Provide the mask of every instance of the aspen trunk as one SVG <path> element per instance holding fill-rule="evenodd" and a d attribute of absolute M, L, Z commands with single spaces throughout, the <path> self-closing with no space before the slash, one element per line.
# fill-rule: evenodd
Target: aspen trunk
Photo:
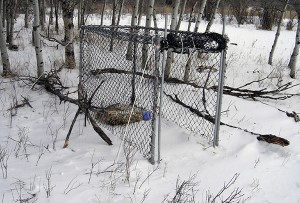
<path fill-rule="evenodd" d="M 192 8 L 189 19 L 188 30 L 189 31 L 190 31 L 192 20 L 193 14 L 196 6 L 198 2 L 196 2 Z"/>
<path fill-rule="evenodd" d="M 146 19 L 146 23 L 145 28 L 146 26 L 145 35 L 149 35 L 149 30 L 147 30 L 147 28 L 151 28 L 151 22 L 153 18 L 153 14 L 154 2 L 156 1 L 152 0 L 148 0 L 147 10 Z M 150 68 L 147 63 L 148 57 L 148 50 L 149 46 L 145 44 L 143 44 L 142 51 L 142 65 L 143 69 L 145 66 L 147 70 L 148 69 Z"/>
<path fill-rule="evenodd" d="M 200 24 L 201 21 L 203 16 L 204 10 L 205 9 L 207 0 L 202 0 L 202 1 L 198 15 L 195 26 L 194 31 L 194 32 L 198 32 Z"/>
<path fill-rule="evenodd" d="M 39 0 L 40 14 L 39 12 L 40 18 L 39 16 L 41 30 L 44 30 L 45 28 L 45 4 L 44 0 Z"/>
<path fill-rule="evenodd" d="M 175 30 L 177 30 L 177 32 L 180 28 L 181 23 L 183 19 L 183 15 L 185 11 L 187 0 L 184 0 L 181 10 L 177 25 L 176 26 Z"/>
<path fill-rule="evenodd" d="M 9 58 L 7 51 L 5 37 L 4 38 L 5 32 L 3 28 L 2 19 L 3 17 L 1 13 L 0 18 L 0 44 L 1 58 L 3 67 L 3 71 L 2 76 L 9 76 L 11 73 Z M 3 6 L 3 0 L 0 0 L 0 2 Z"/>
<path fill-rule="evenodd" d="M 58 17 L 59 2 L 58 0 L 54 0 L 54 7 L 55 21 L 55 30 L 58 35 L 59 33 L 59 24 L 58 19 L 59 15 Z"/>
<path fill-rule="evenodd" d="M 138 21 L 137 25 L 140 25 L 141 23 L 141 21 L 143 13 L 143 8 L 144 0 L 140 0 L 139 3 L 139 9 L 138 7 L 139 13 Z"/>
<path fill-rule="evenodd" d="M 75 59 L 74 46 L 73 42 L 74 38 L 74 26 L 73 22 L 74 8 L 75 5 L 69 0 L 66 0 L 62 2 L 62 10 L 63 14 L 64 30 L 65 34 L 64 41 L 66 45 L 65 48 L 65 67 L 69 69 L 74 69 L 76 65 Z"/>
<path fill-rule="evenodd" d="M 216 4 L 215 5 L 214 9 L 211 15 L 210 20 L 206 28 L 206 31 L 204 32 L 209 32 L 211 27 L 213 24 L 215 17 L 216 14 L 220 3 L 220 0 L 217 0 Z"/>
<path fill-rule="evenodd" d="M 25 16 L 24 20 L 25 26 L 24 24 L 25 28 L 27 28 L 29 27 L 28 23 L 29 9 L 29 0 L 25 0 Z"/>
<path fill-rule="evenodd" d="M 114 0 L 113 3 L 113 7 L 112 22 L 112 26 L 115 26 L 116 24 L 116 20 L 117 4 L 117 0 Z M 109 51 L 112 52 L 113 50 L 114 41 L 113 38 L 113 33 L 111 38 Z M 114 32 L 115 30 L 113 27 L 112 31 Z"/>
<path fill-rule="evenodd" d="M 101 26 L 103 26 L 104 14 L 106 6 L 106 0 L 104 0 L 101 14 Z"/>
<path fill-rule="evenodd" d="M 137 23 L 138 13 L 139 0 L 135 0 L 135 3 L 133 9 L 133 13 L 131 21 L 131 26 L 136 26 Z M 133 48 L 133 44 L 131 40 L 128 44 L 126 56 L 127 61 L 128 60 L 132 60 Z M 131 31 L 133 31 L 132 29 Z"/>
<path fill-rule="evenodd" d="M 123 6 L 124 4 L 124 0 L 121 0 L 119 10 L 117 22 L 117 25 L 120 25 L 120 21 L 122 13 Z"/>
<path fill-rule="evenodd" d="M 290 69 L 290 77 L 292 78 L 296 78 L 296 70 L 297 58 L 299 54 L 300 42 L 300 17 L 298 17 L 298 24 L 297 28 L 295 44 L 292 55 L 291 56 L 288 66 Z M 300 16 L 300 12 L 298 12 L 298 16 Z"/>
<path fill-rule="evenodd" d="M 44 67 L 42 50 L 40 40 L 40 29 L 39 25 L 40 21 L 39 17 L 40 17 L 39 13 L 39 9 L 38 0 L 33 0 L 33 9 L 34 15 L 33 30 L 34 42 L 36 55 L 37 65 L 37 76 L 41 78 L 44 72 Z"/>
<path fill-rule="evenodd" d="M 272 44 L 272 48 L 270 52 L 269 57 L 268 64 L 271 65 L 272 65 L 274 52 L 278 41 L 278 39 L 280 35 L 281 28 L 281 24 L 283 20 L 285 11 L 286 11 L 288 3 L 289 3 L 289 0 L 286 0 L 285 3 L 283 10 L 282 9 L 281 14 L 278 22 L 277 29 L 273 45 Z"/>
<path fill-rule="evenodd" d="M 10 29 L 8 38 L 9 48 L 11 51 L 13 48 L 13 41 L 14 25 L 15 12 L 16 8 L 16 0 L 11 0 L 10 9 L 10 21 L 9 25 L 10 23 L 9 29 Z"/>
<path fill-rule="evenodd" d="M 171 30 L 175 30 L 177 24 L 178 18 L 178 11 L 180 3 L 180 0 L 175 0 L 174 4 L 173 5 L 172 19 L 170 27 Z M 172 63 L 174 57 L 172 51 L 169 51 L 168 49 L 167 56 L 165 71 L 165 78 L 167 79 L 169 78 L 171 73 Z"/>
<path fill-rule="evenodd" d="M 55 0 L 50 0 L 50 7 L 49 20 L 49 24 L 52 25 L 53 25 L 53 1 Z"/>

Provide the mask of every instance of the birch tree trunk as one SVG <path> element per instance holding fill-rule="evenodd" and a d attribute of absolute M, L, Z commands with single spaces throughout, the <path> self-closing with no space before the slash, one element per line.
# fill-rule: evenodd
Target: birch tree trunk
<path fill-rule="evenodd" d="M 281 24 L 283 20 L 285 11 L 286 11 L 287 7 L 289 3 L 289 0 L 286 0 L 285 3 L 285 4 L 282 11 L 281 10 L 281 14 L 280 17 L 278 21 L 277 30 L 275 36 L 274 42 L 272 46 L 272 48 L 269 55 L 268 64 L 271 65 L 272 65 L 274 52 L 278 41 L 279 35 L 280 37 L 281 28 Z"/>
<path fill-rule="evenodd" d="M 50 7 L 49 20 L 49 24 L 52 25 L 53 25 L 53 1 L 55 0 L 50 0 Z"/>
<path fill-rule="evenodd" d="M 2 24 L 4 27 L 5 19 L 5 1 L 1 0 L 0 3 L 0 12 Z"/>
<path fill-rule="evenodd" d="M 187 0 L 184 0 L 181 10 L 179 17 L 178 22 L 175 29 L 176 30 L 178 31 L 180 28 L 181 23 L 183 19 L 183 15 L 185 11 Z"/>
<path fill-rule="evenodd" d="M 78 24 L 76 25 L 78 25 L 78 29 L 80 29 L 81 23 L 81 19 L 82 11 L 81 13 L 82 9 L 82 1 L 84 0 L 79 0 L 78 9 L 78 17 L 77 15 L 78 20 Z"/>
<path fill-rule="evenodd" d="M 156 1 L 152 0 L 148 0 L 147 10 L 146 17 L 146 26 L 145 24 L 146 29 L 145 31 L 145 35 L 149 35 L 149 30 L 147 30 L 147 28 L 151 28 L 151 22 L 153 18 L 153 14 L 154 2 Z M 143 44 L 142 51 L 142 64 L 143 68 L 146 67 L 146 69 L 150 69 L 149 64 L 147 64 L 148 56 L 148 50 L 149 46 L 145 44 Z"/>
<path fill-rule="evenodd" d="M 6 13 L 5 18 L 6 16 L 6 42 L 9 43 L 10 31 L 10 24 L 11 8 L 10 10 L 11 4 L 12 2 L 8 0 L 4 1 L 6 2 L 5 7 Z"/>
<path fill-rule="evenodd" d="M 139 4 L 139 0 L 135 0 L 135 3 L 133 7 L 133 12 L 131 22 L 131 27 L 136 26 L 138 17 L 138 10 Z M 127 61 L 128 60 L 132 60 L 133 52 L 133 43 L 131 40 L 128 44 L 126 56 Z M 133 31 L 132 29 L 131 32 Z"/>
<path fill-rule="evenodd" d="M 13 50 L 13 41 L 14 25 L 15 14 L 16 6 L 16 0 L 11 0 L 10 9 L 10 24 L 9 22 L 10 26 L 9 29 L 10 29 L 8 38 L 9 48 L 11 50 Z"/>
<path fill-rule="evenodd" d="M 196 2 L 192 8 L 189 19 L 188 27 L 188 31 L 190 31 L 192 20 L 192 19 L 194 12 L 196 6 L 198 2 Z"/>
<path fill-rule="evenodd" d="M 44 72 L 44 67 L 43 58 L 42 49 L 40 41 L 40 24 L 39 26 L 40 21 L 39 17 L 40 17 L 39 13 L 39 9 L 38 0 L 33 0 L 33 9 L 34 15 L 33 30 L 34 42 L 36 55 L 37 65 L 37 76 L 41 78 Z"/>
<path fill-rule="evenodd" d="M 59 24 L 58 19 L 59 21 L 58 16 L 59 18 L 58 14 L 59 4 L 59 0 L 54 0 L 54 7 L 55 21 L 55 30 L 58 35 L 59 33 Z"/>
<path fill-rule="evenodd" d="M 74 12 L 75 2 L 74 2 L 71 0 L 62 0 L 62 8 L 64 27 L 64 33 L 65 31 L 64 41 L 66 45 L 65 48 L 65 67 L 69 69 L 74 69 L 76 66 L 75 57 L 73 39 L 74 41 L 74 26 L 73 22 Z"/>
<path fill-rule="evenodd" d="M 143 8 L 144 0 L 140 0 L 139 3 L 139 9 L 138 7 L 139 13 L 138 21 L 137 25 L 140 25 L 141 23 L 141 21 L 143 13 Z"/>
<path fill-rule="evenodd" d="M 194 31 L 194 32 L 198 32 L 200 24 L 201 21 L 203 16 L 204 10 L 205 9 L 207 0 L 202 0 L 202 1 L 198 15 L 195 26 Z M 220 2 L 220 0 L 217 1 Z"/>
<path fill-rule="evenodd" d="M 119 10 L 117 22 L 117 25 L 120 25 L 120 21 L 122 13 L 123 6 L 124 4 L 124 0 L 121 0 Z"/>
<path fill-rule="evenodd" d="M 29 27 L 28 23 L 29 9 L 29 0 L 25 0 L 25 16 L 24 20 L 25 22 L 24 23 L 26 24 L 24 25 L 26 29 L 27 28 Z"/>
<path fill-rule="evenodd" d="M 106 6 L 106 0 L 104 0 L 101 14 L 101 26 L 103 26 L 104 14 Z"/>
<path fill-rule="evenodd" d="M 117 0 L 114 0 L 113 3 L 113 8 L 112 21 L 111 25 L 114 26 L 116 25 L 116 21 L 117 5 Z M 110 46 L 109 51 L 112 52 L 113 52 L 113 44 L 114 46 L 113 33 L 110 41 Z M 112 28 L 112 31 L 115 32 L 115 30 L 116 29 Z"/>
<path fill-rule="evenodd" d="M 40 14 L 39 12 L 40 18 L 39 16 L 41 30 L 44 30 L 45 28 L 45 3 L 44 1 L 46 0 L 39 0 Z"/>
<path fill-rule="evenodd" d="M 2 75 L 3 77 L 8 76 L 11 74 L 11 70 L 10 66 L 9 57 L 7 51 L 5 37 L 4 38 L 5 32 L 3 28 L 2 20 L 3 16 L 1 11 L 0 20 L 0 44 L 1 58 L 3 67 L 3 71 Z M 3 0 L 0 0 L 0 2 L 3 6 Z"/>
<path fill-rule="evenodd" d="M 177 22 L 178 16 L 178 11 L 180 3 L 180 0 L 175 0 L 174 4 L 173 5 L 172 19 L 170 27 L 171 30 L 175 30 Z M 165 71 L 165 79 L 168 79 L 170 77 L 172 65 L 173 59 L 173 52 L 169 50 L 168 49 L 167 56 Z"/>
<path fill-rule="evenodd" d="M 300 12 L 297 12 L 298 16 L 298 24 L 297 28 L 295 44 L 292 55 L 291 56 L 288 66 L 290 69 L 290 77 L 292 78 L 296 78 L 296 70 L 297 58 L 299 54 L 300 40 Z"/>
<path fill-rule="evenodd" d="M 216 14 L 220 3 L 220 0 L 217 0 L 216 4 L 215 5 L 214 9 L 211 15 L 210 20 L 206 28 L 206 31 L 204 32 L 209 32 L 212 25 L 213 25 L 215 17 Z"/>

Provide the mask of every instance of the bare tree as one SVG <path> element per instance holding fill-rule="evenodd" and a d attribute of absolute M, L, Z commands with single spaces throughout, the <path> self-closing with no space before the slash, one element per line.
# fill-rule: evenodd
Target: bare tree
<path fill-rule="evenodd" d="M 53 25 L 53 12 L 54 0 L 50 0 L 50 7 L 49 20 L 49 24 L 52 25 Z"/>
<path fill-rule="evenodd" d="M 41 30 L 44 30 L 45 28 L 46 10 L 45 12 L 46 8 L 45 10 L 45 0 L 39 0 L 39 13 L 40 17 L 39 18 L 40 22 Z"/>
<path fill-rule="evenodd" d="M 9 25 L 6 29 L 8 30 L 9 28 L 9 33 L 8 31 L 9 36 L 6 37 L 8 37 L 9 49 L 12 50 L 14 49 L 13 42 L 14 25 L 15 14 L 16 8 L 16 0 L 12 0 L 10 1 L 9 2 Z"/>
<path fill-rule="evenodd" d="M 207 0 L 202 0 L 202 3 L 201 3 L 197 19 L 194 30 L 194 32 L 198 32 L 199 26 L 202 19 L 203 14 L 204 12 L 204 8 L 205 10 Z"/>
<path fill-rule="evenodd" d="M 11 74 L 10 64 L 8 55 L 7 51 L 6 44 L 4 36 L 5 32 L 3 28 L 2 19 L 2 13 L 0 16 L 0 44 L 1 56 L 3 68 L 3 71 L 2 76 L 7 76 Z M 3 0 L 0 0 L 0 4 L 3 5 Z"/>
<path fill-rule="evenodd" d="M 217 0 L 216 5 L 215 3 L 214 9 L 210 17 L 209 23 L 208 24 L 206 28 L 206 31 L 204 32 L 209 32 L 211 27 L 213 24 L 215 17 L 216 14 L 220 3 L 220 0 Z"/>
<path fill-rule="evenodd" d="M 39 9 L 38 0 L 34 0 L 33 3 L 34 18 L 33 29 L 34 43 L 36 55 L 37 65 L 37 76 L 41 78 L 44 72 L 44 67 L 42 50 L 40 40 L 40 27 L 39 23 L 40 23 L 39 17 L 40 17 L 39 13 Z"/>
<path fill-rule="evenodd" d="M 178 11 L 180 3 L 180 0 L 175 0 L 173 4 L 172 20 L 171 23 L 170 28 L 171 30 L 175 30 L 177 22 L 178 16 Z M 172 65 L 173 58 L 173 54 L 171 50 L 168 50 L 167 55 L 166 65 L 164 74 L 166 79 L 170 77 Z"/>
<path fill-rule="evenodd" d="M 101 15 L 101 27 L 103 24 L 104 14 L 106 6 L 106 0 L 103 0 L 103 3 Z"/>
<path fill-rule="evenodd" d="M 184 0 L 182 4 L 181 11 L 179 17 L 178 22 L 176 26 L 175 30 L 179 30 L 180 28 L 181 23 L 183 19 L 183 14 L 184 14 L 187 2 L 187 0 Z"/>
<path fill-rule="evenodd" d="M 295 44 L 292 55 L 291 54 L 290 60 L 288 66 L 290 69 L 290 77 L 292 78 L 296 78 L 296 69 L 297 59 L 299 54 L 300 42 L 300 4 L 296 1 L 294 4 L 294 6 L 298 16 L 298 24 L 296 34 Z"/>
<path fill-rule="evenodd" d="M 272 65 L 273 57 L 274 53 L 278 40 L 278 39 L 280 35 L 281 28 L 281 24 L 283 20 L 285 11 L 286 11 L 289 1 L 290 0 L 286 0 L 282 10 L 281 13 L 280 17 L 278 21 L 277 30 L 275 36 L 274 43 L 273 43 L 271 51 L 270 51 L 268 63 L 270 65 Z"/>
<path fill-rule="evenodd" d="M 194 14 L 195 8 L 198 2 L 196 0 L 196 2 L 192 8 L 190 14 L 188 26 L 188 31 L 190 31 L 192 20 Z"/>
<path fill-rule="evenodd" d="M 247 17 L 247 9 L 250 7 L 251 1 L 247 0 L 229 0 L 229 5 L 230 3 L 232 13 L 236 19 L 239 27 L 241 25 L 246 21 Z"/>
<path fill-rule="evenodd" d="M 24 25 L 26 29 L 27 28 L 29 27 L 28 23 L 29 11 L 29 0 L 25 0 L 25 16 L 24 20 L 25 22 L 24 23 L 26 24 Z"/>
<path fill-rule="evenodd" d="M 121 24 L 120 23 L 120 21 L 122 13 L 124 2 L 124 0 L 120 0 L 119 10 L 118 14 L 117 25 Z"/>
<path fill-rule="evenodd" d="M 59 5 L 59 0 L 53 0 L 54 2 L 54 7 L 55 21 L 55 30 L 58 35 L 59 29 L 59 21 L 58 23 L 59 17 L 58 13 Z"/>
<path fill-rule="evenodd" d="M 153 11 L 155 0 L 148 0 L 147 10 L 146 17 L 146 23 L 145 27 L 147 28 L 151 28 L 151 22 L 153 18 Z M 142 51 L 142 66 L 145 67 L 149 68 L 147 63 L 148 55 L 148 48 L 149 46 L 147 44 L 143 44 Z M 146 33 L 144 34 L 148 35 L 149 34 L 149 30 L 146 29 L 145 31 Z"/>
<path fill-rule="evenodd" d="M 76 1 L 74 0 L 61 0 L 62 9 L 64 26 L 64 30 L 65 34 L 64 38 L 65 48 L 65 67 L 69 69 L 74 69 L 76 65 L 75 59 L 74 46 L 73 42 L 74 38 L 74 23 L 73 25 L 74 10 L 76 3 Z"/>

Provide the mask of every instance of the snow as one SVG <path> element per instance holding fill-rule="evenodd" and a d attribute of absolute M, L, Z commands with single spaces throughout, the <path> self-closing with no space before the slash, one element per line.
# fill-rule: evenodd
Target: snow
<path fill-rule="evenodd" d="M 174 198 L 177 179 L 186 180 L 195 175 L 194 188 L 196 202 L 205 202 L 207 191 L 216 195 L 226 182 L 230 181 L 235 174 L 240 174 L 235 182 L 222 196 L 228 195 L 236 188 L 241 188 L 245 202 L 300 202 L 300 178 L 299 174 L 300 162 L 300 125 L 275 108 L 300 113 L 299 96 L 284 100 L 276 100 L 262 99 L 264 103 L 224 95 L 222 122 L 241 127 L 262 134 L 274 134 L 290 140 L 290 145 L 286 147 L 259 142 L 253 134 L 221 125 L 220 136 L 220 146 L 215 148 L 208 145 L 204 139 L 166 120 L 162 123 L 162 159 L 160 163 L 153 166 L 139 154 L 135 156 L 130 168 L 130 177 L 128 182 L 123 168 L 112 174 L 113 164 L 117 155 L 120 139 L 110 134 L 114 146 L 109 146 L 100 139 L 89 124 L 84 128 L 84 116 L 80 115 L 72 132 L 68 149 L 63 149 L 64 140 L 77 109 L 75 105 L 60 102 L 56 97 L 48 93 L 37 85 L 33 89 L 21 80 L 0 78 L 0 145 L 2 149 L 7 149 L 9 154 L 7 179 L 0 176 L 0 198 L 4 203 L 19 202 L 20 198 L 33 198 L 28 202 L 62 202 L 66 203 L 99 202 L 141 202 L 147 192 L 144 202 L 160 202 Z M 248 82 L 264 78 L 271 73 L 273 79 L 256 84 L 251 88 L 275 88 L 280 78 L 283 84 L 290 81 L 298 84 L 300 79 L 290 80 L 287 63 L 294 44 L 295 31 L 282 31 L 274 57 L 274 66 L 267 65 L 268 56 L 276 31 L 257 30 L 253 25 L 236 26 L 227 24 L 226 32 L 231 41 L 237 45 L 229 45 L 227 60 L 226 85 L 238 87 Z M 15 42 L 20 45 L 20 52 L 9 52 L 12 68 L 21 75 L 35 75 L 35 56 L 34 49 L 31 45 L 31 29 L 23 29 L 22 18 L 17 18 L 16 28 L 21 30 Z M 63 63 L 63 47 L 57 49 L 45 46 L 43 50 L 46 71 Z M 77 87 L 79 70 L 63 70 L 61 73 L 62 81 L 73 90 Z M 33 108 L 26 106 L 10 111 L 16 100 L 20 103 L 23 97 L 28 98 Z M 46 194 L 47 182 L 46 173 L 51 174 L 50 182 L 51 192 L 48 198 Z M 212 26 L 212 31 L 221 32 L 222 25 L 218 22 Z M 94 16 L 90 16 L 88 23 L 95 24 L 100 21 Z M 130 16 L 125 16 L 120 23 L 130 24 Z M 298 86 L 288 92 L 299 93 Z M 164 19 L 159 17 L 159 25 L 163 25 Z M 201 23 L 201 31 L 205 30 L 205 24 Z M 187 23 L 182 23 L 182 29 L 186 29 Z M 122 154 L 120 161 L 126 162 Z M 296 78 L 300 78 L 299 70 Z M 91 174 L 92 165 L 95 165 Z M 108 18 L 105 24 L 109 24 Z"/>

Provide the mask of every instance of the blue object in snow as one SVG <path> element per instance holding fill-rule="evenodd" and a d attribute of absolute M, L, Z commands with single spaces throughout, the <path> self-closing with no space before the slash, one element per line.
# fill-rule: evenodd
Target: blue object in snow
<path fill-rule="evenodd" d="M 148 121 L 152 119 L 152 115 L 151 112 L 147 111 L 143 111 L 145 112 L 142 112 L 142 116 L 144 121 Z"/>

